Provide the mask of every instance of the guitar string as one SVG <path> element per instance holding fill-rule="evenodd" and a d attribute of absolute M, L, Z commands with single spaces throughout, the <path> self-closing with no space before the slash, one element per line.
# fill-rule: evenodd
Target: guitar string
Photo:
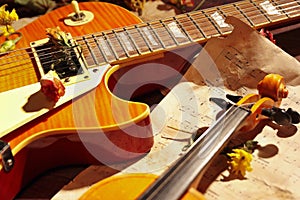
<path fill-rule="evenodd" d="M 195 14 L 200 16 L 200 19 L 203 20 L 207 20 L 207 17 L 201 17 L 204 15 L 199 15 L 201 13 L 197 13 Z M 293 2 L 288 2 L 290 3 L 283 4 L 276 6 L 279 7 L 284 6 L 288 4 L 295 3 Z M 279 9 L 282 11 L 288 10 L 292 8 L 287 8 L 285 9 Z M 286 14 L 289 14 L 293 12 L 297 12 L 299 10 L 297 10 L 293 11 Z M 9 57 L 5 57 L 5 59 L 9 59 L 11 57 L 7 56 Z M 234 12 L 230 12 L 226 15 L 229 15 Z M 211 30 L 215 30 L 215 28 L 214 29 L 210 29 L 207 31 Z M 252 13 L 250 12 L 246 12 L 246 14 L 248 13 Z M 254 12 L 258 11 L 256 10 L 254 11 L 252 12 Z M 248 17 L 253 17 L 249 15 Z M 258 16 L 262 16 L 260 15 L 255 15 Z M 27 52 L 30 53 L 34 53 L 32 52 Z M 166 31 L 162 31 L 163 33 Z M 79 36 L 80 38 L 83 36 Z M 25 50 L 29 49 L 31 48 L 28 48 Z M 19 49 L 17 50 L 21 50 L 23 49 Z M 29 58 L 33 58 L 35 57 L 31 57 Z M 296 6 L 299 7 L 300 5 Z M 201 23 L 202 22 L 198 23 L 201 24 Z M 251 9 L 250 6 L 249 8 Z M 48 49 L 43 49 L 46 50 Z M 20 55 L 15 55 L 18 56 Z M 294 8 L 296 8 L 295 6 Z M 168 20 L 167 18 L 166 20 Z M 16 49 L 15 51 L 17 51 Z M 1 53 L 0 55 L 1 56 Z M 1 61 L 1 58 L 0 59 Z"/>
<path fill-rule="evenodd" d="M 266 18 L 263 14 L 267 14 L 266 11 L 262 10 L 264 12 L 259 14 L 256 13 L 261 11 L 257 9 L 259 8 L 253 7 L 249 7 L 247 8 L 242 9 L 242 12 L 246 14 L 248 16 L 243 16 L 246 20 L 248 19 L 250 20 L 260 16 Z M 224 14 L 226 18 L 226 15 L 230 15 L 232 13 L 237 13 L 241 15 L 243 14 L 235 8 L 233 8 L 235 7 L 231 8 L 231 12 L 225 12 Z M 207 21 L 207 17 L 201 17 L 204 15 L 201 15 L 199 22 L 200 26 L 202 23 L 200 22 L 204 21 Z M 280 11 L 286 11 L 294 8 L 298 8 L 300 6 L 298 5 L 292 8 L 288 8 L 282 9 L 280 8 Z M 286 12 L 286 14 L 290 15 L 294 12 L 299 12 L 299 10 L 295 10 L 295 11 Z M 217 29 L 214 28 L 206 30 L 207 32 L 210 31 L 214 31 Z M 189 13 L 194 17 L 195 16 L 199 16 L 199 14 L 197 13 L 193 15 L 193 13 Z M 286 6 L 283 4 L 276 7 Z M 250 10 L 254 9 L 254 8 L 256 9 L 252 11 L 248 11 L 246 10 Z M 254 13 L 254 15 L 250 15 L 253 13 Z M 238 6 L 240 5 L 236 4 L 234 5 L 238 5 Z M 220 9 L 222 10 L 222 6 Z M 210 28 L 213 26 L 209 26 Z M 218 11 L 217 9 L 216 12 Z M 295 3 L 294 1 L 293 3 Z M 241 2 L 240 4 L 242 4 Z"/>
<path fill-rule="evenodd" d="M 16 57 L 33 53 L 32 51 L 27 51 L 28 49 L 32 49 L 30 48 L 22 48 L 24 49 L 19 49 L 11 51 L 10 53 L 24 51 L 24 50 L 28 52 L 15 55 L 5 56 L 4 55 L 4 60 L 9 60 L 14 58 L 15 57 Z M 13 62 L 7 62 L 3 61 L 3 58 L 0 58 L 0 62 L 1 60 L 3 63 L 4 64 L 0 64 L 0 67 L 9 63 L 11 63 L 10 64 L 15 62 L 16 63 L 20 62 L 20 60 L 17 60 Z M 299 8 L 300 6 L 300 5 L 296 5 L 298 6 L 294 6 L 291 8 L 289 7 L 284 9 L 280 8 L 279 12 L 280 11 L 284 11 L 292 9 Z M 200 16 L 200 19 L 203 20 L 207 20 L 207 18 L 200 14 L 203 14 L 199 12 L 196 13 L 195 11 L 194 17 L 196 15 Z M 294 3 L 296 2 L 289 2 L 287 3 L 274 6 L 278 8 Z M 289 15 L 294 12 L 298 12 L 300 10 L 291 10 L 293 11 L 285 12 L 285 14 Z M 78 36 L 80 37 L 74 37 L 74 40 L 77 41 L 82 40 L 82 36 Z M 35 57 L 33 56 L 27 57 L 23 59 L 34 59 Z M 11 68 L 6 68 L 0 70 L 1 71 L 10 69 Z M 49 54 L 45 54 L 45 56 L 51 55 L 53 53 L 47 53 Z M 230 12 L 226 14 L 229 15 L 232 13 L 236 12 L 235 10 L 234 12 Z M 249 7 L 248 9 L 253 9 L 253 7 Z M 45 51 L 47 50 L 43 49 L 39 51 Z M 253 11 L 251 12 L 257 12 L 257 10 Z M 213 29 L 209 29 L 211 30 L 215 30 L 215 28 Z M 70 58 L 77 57 L 75 56 L 74 56 Z M 90 35 L 92 34 L 88 34 L 86 36 Z M 157 22 L 152 22 L 155 23 L 159 23 Z M 258 15 L 256 16 L 260 16 L 262 15 Z M 166 31 L 162 31 L 163 33 Z M 111 32 L 107 33 L 110 34 L 110 33 Z M 0 56 L 2 56 L 1 53 Z M 166 20 L 168 20 L 167 18 Z M 12 68 L 14 68 L 13 66 Z M 72 52 L 72 49 L 71 50 Z"/>
<path fill-rule="evenodd" d="M 47 55 L 44 57 L 40 57 L 43 59 L 47 59 L 47 56 Z M 9 64 L 13 62 L 8 62 L 5 64 Z M 46 62 L 44 62 L 44 64 L 49 64 Z M 19 55 L 14 55 L 17 56 L 21 56 Z M 51 54 L 47 54 L 49 55 Z M 48 57 L 51 58 L 49 56 Z M 76 57 L 75 55 L 74 57 Z M 54 53 L 55 53 L 55 52 L 54 51 Z M 24 53 L 24 55 L 25 55 L 25 54 Z"/>
<path fill-rule="evenodd" d="M 247 14 L 250 13 L 257 13 L 258 11 L 260 12 L 264 12 L 257 15 L 248 15 L 248 18 L 262 16 L 264 17 L 263 14 L 267 14 L 266 11 L 262 10 L 258 10 L 258 8 L 254 7 L 253 8 L 253 4 L 252 7 L 248 7 L 251 9 L 255 8 L 255 10 L 251 12 L 246 12 Z M 193 16 L 197 15 L 195 16 L 199 15 L 200 16 L 200 19 L 203 20 L 207 20 L 207 17 L 203 17 L 203 14 L 198 12 L 197 14 L 197 12 L 193 14 L 195 15 Z M 284 11 L 299 7 L 299 5 L 296 6 L 288 8 L 283 8 L 285 9 L 280 8 L 280 11 Z M 291 2 L 289 3 L 277 5 L 277 7 L 288 5 L 289 4 L 294 3 L 296 2 Z M 296 10 L 294 11 L 286 12 L 286 14 L 292 14 L 293 12 L 297 12 L 300 10 Z M 215 30 L 215 28 L 211 29 L 206 30 L 208 31 Z M 170 19 L 165 19 L 164 21 L 168 20 L 172 20 L 172 18 L 168 18 Z M 152 22 L 152 24 L 154 23 L 159 24 L 159 22 Z M 177 15 L 179 16 L 175 16 L 177 17 L 184 16 L 182 15 Z M 248 9 L 243 9 L 244 13 L 245 11 L 246 10 Z M 229 14 L 234 12 L 228 12 Z M 233 11 L 236 12 L 237 12 L 237 10 Z M 165 31 L 161 32 L 164 33 L 165 33 Z M 214 26 L 210 26 L 208 27 L 212 27 Z M 202 14 L 200 15 L 198 14 Z M 169 40 L 169 37 L 168 38 Z"/>
<path fill-rule="evenodd" d="M 293 12 L 297 12 L 299 10 L 297 10 L 287 13 L 288 14 Z M 77 40 L 82 40 L 81 36 L 80 36 L 76 38 L 80 38 Z M 20 77 L 21 81 L 23 77 L 24 80 L 24 76 L 21 75 Z M 27 69 L 28 71 L 30 67 L 31 69 L 32 67 L 32 66 L 28 66 Z M 29 59 L 28 63 L 32 65 L 32 64 Z M 299 7 L 300 6 L 296 6 L 295 8 Z M 143 24 L 140 24 L 141 27 Z M 289 8 L 285 9 L 288 10 L 288 9 Z M 281 10 L 283 10 L 282 8 Z M 203 16 L 202 14 L 201 16 Z M 74 39 L 76 39 L 75 37 Z M 113 60 L 115 60 L 114 58 Z M 23 72 L 23 69 L 22 70 Z"/>
<path fill-rule="evenodd" d="M 15 56 L 20 56 L 20 53 L 19 55 L 16 55 L 9 57 L 6 58 L 8 59 Z M 42 59 L 47 59 L 46 55 L 47 57 L 47 53 L 45 56 L 46 57 Z M 190 31 L 187 29 L 187 26 L 183 26 L 188 30 L 186 31 Z M 183 25 L 187 23 L 181 23 Z M 36 51 L 38 52 L 42 51 L 40 50 Z M 51 52 L 54 53 L 58 53 L 56 52 Z M 212 29 L 210 30 L 214 30 L 216 29 Z M 200 20 L 199 23 L 201 23 Z M 166 21 L 167 21 L 167 20 L 166 19 Z M 169 38 L 169 37 L 168 36 L 168 38 Z M 44 50 L 45 50 L 45 49 L 44 48 Z M 46 48 L 46 50 L 47 50 L 47 49 Z M 24 52 L 24 54 L 25 54 L 25 53 Z M 49 55 L 49 54 L 48 53 L 48 55 Z M 50 56 L 51 56 L 51 55 L 50 54 Z M 7 62 L 7 64 L 8 64 L 8 63 Z"/>
<path fill-rule="evenodd" d="M 44 57 L 43 59 L 45 59 Z M 49 58 L 50 58 L 50 57 L 49 56 Z"/>

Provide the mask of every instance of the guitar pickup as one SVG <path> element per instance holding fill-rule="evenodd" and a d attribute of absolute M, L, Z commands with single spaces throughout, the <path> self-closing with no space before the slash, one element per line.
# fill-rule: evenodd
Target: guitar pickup
<path fill-rule="evenodd" d="M 82 54 L 80 46 L 74 41 L 68 32 L 67 35 L 69 46 L 57 45 L 52 42 L 47 38 L 40 40 L 32 42 L 30 44 L 32 51 L 34 60 L 36 64 L 41 77 L 48 73 L 50 70 L 54 70 L 65 85 L 73 84 L 82 81 L 89 79 L 89 73 L 86 66 L 86 62 Z"/>
<path fill-rule="evenodd" d="M 12 153 L 11 150 L 10 146 L 7 142 L 0 140 L 0 154 L 2 161 L 2 165 L 4 169 L 5 172 L 9 172 L 13 167 L 14 165 L 14 158 Z"/>

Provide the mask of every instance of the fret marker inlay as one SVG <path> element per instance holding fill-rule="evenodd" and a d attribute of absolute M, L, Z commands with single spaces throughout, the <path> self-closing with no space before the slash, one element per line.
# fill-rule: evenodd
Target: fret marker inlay
<path fill-rule="evenodd" d="M 176 38 L 185 38 L 185 36 L 177 25 L 177 24 L 176 22 L 172 22 L 168 24 L 169 29 L 170 29 Z"/>
<path fill-rule="evenodd" d="M 110 50 L 105 41 L 106 40 L 101 37 L 100 36 L 98 40 L 100 41 L 100 46 L 101 44 L 102 48 L 107 56 L 112 56 L 112 54 Z"/>
<path fill-rule="evenodd" d="M 277 10 L 275 6 L 273 6 L 269 1 L 265 1 L 262 3 L 260 3 L 260 6 L 270 15 L 279 15 L 282 14 L 278 11 L 280 10 Z"/>
<path fill-rule="evenodd" d="M 123 43 L 128 51 L 134 51 L 134 49 L 131 44 L 124 32 L 121 32 L 117 34 L 120 36 L 120 37 Z"/>
<path fill-rule="evenodd" d="M 230 25 L 226 23 L 225 24 L 225 20 L 217 11 L 215 12 L 211 15 L 211 16 L 218 25 L 219 27 L 223 28 L 230 27 Z"/>
<path fill-rule="evenodd" d="M 150 32 L 148 28 L 149 27 L 143 27 L 141 28 L 147 37 L 151 44 L 157 46 L 158 44 L 151 33 Z"/>

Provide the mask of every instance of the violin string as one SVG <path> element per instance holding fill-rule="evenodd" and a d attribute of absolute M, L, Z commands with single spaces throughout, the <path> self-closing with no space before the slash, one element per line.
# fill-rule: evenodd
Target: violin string
<path fill-rule="evenodd" d="M 17 59 L 13 60 L 15 58 L 19 56 L 23 56 L 26 57 L 22 59 L 35 59 L 35 56 L 28 56 L 28 54 L 32 54 L 36 52 L 41 53 L 46 52 L 48 51 L 50 47 L 47 47 L 47 48 L 34 51 L 31 50 L 31 47 L 24 47 L 26 48 L 22 48 L 15 50 L 14 50 L 7 52 L 14 55 L 8 55 L 10 56 L 4 55 L 7 53 L 0 54 L 0 68 L 4 65 L 16 63 L 20 62 L 21 61 Z M 295 12 L 299 12 L 299 10 L 290 10 L 293 9 L 299 9 L 300 5 L 298 4 L 294 6 L 285 8 L 280 8 L 282 7 L 290 5 L 295 3 L 295 1 L 291 2 L 289 2 L 281 4 L 275 5 L 274 8 L 279 8 L 280 10 L 278 11 L 284 11 L 285 16 L 286 15 L 290 15 Z M 94 40 L 92 34 L 88 34 L 84 36 L 73 37 L 73 40 L 78 41 L 82 40 L 82 37 L 86 37 L 87 38 L 89 37 Z M 52 58 L 51 54 L 55 53 L 59 53 L 59 51 L 55 51 L 57 52 L 52 52 L 43 54 L 47 60 L 47 58 Z M 199 15 L 200 16 L 204 19 L 206 18 L 202 13 L 195 11 L 195 16 Z M 231 13 L 237 12 L 235 11 L 231 12 L 227 12 L 228 17 Z M 250 11 L 246 13 L 252 13 L 258 11 L 256 10 L 254 11 Z M 74 46 L 70 48 L 69 51 L 73 51 Z M 248 9 L 248 10 L 253 8 L 252 7 L 246 8 L 244 10 Z M 253 15 L 255 16 L 251 16 L 251 17 L 260 16 L 262 15 Z M 18 52 L 23 52 L 18 54 L 12 54 Z M 5 68 L 4 70 L 7 70 L 11 68 L 9 68 Z M 75 55 L 70 58 L 76 57 L 76 55 Z M 40 59 L 44 59 L 45 58 L 39 57 Z M 300 4 L 299 0 L 296 1 Z M 210 30 L 215 30 L 214 26 L 213 29 Z M 12 60 L 13 61 L 8 61 L 8 60 Z M 3 69 L 0 69 L 1 72 Z M 110 33 L 111 32 L 107 33 L 110 34 Z"/>

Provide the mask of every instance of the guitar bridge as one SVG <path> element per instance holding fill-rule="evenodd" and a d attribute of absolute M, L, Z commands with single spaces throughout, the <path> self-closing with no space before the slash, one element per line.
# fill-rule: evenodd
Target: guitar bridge
<path fill-rule="evenodd" d="M 54 70 L 65 85 L 76 83 L 82 81 L 89 79 L 89 73 L 86 67 L 86 63 L 82 55 L 81 51 L 80 46 L 75 43 L 70 34 L 67 34 L 69 46 L 65 46 L 57 45 L 52 42 L 47 38 L 41 40 L 35 41 L 30 44 L 35 61 L 39 72 L 41 77 L 48 73 L 50 70 Z"/>
<path fill-rule="evenodd" d="M 11 151 L 10 145 L 8 143 L 1 140 L 0 141 L 0 156 L 2 160 L 2 165 L 4 169 L 5 172 L 9 172 L 12 168 L 14 165 L 14 158 Z"/>

